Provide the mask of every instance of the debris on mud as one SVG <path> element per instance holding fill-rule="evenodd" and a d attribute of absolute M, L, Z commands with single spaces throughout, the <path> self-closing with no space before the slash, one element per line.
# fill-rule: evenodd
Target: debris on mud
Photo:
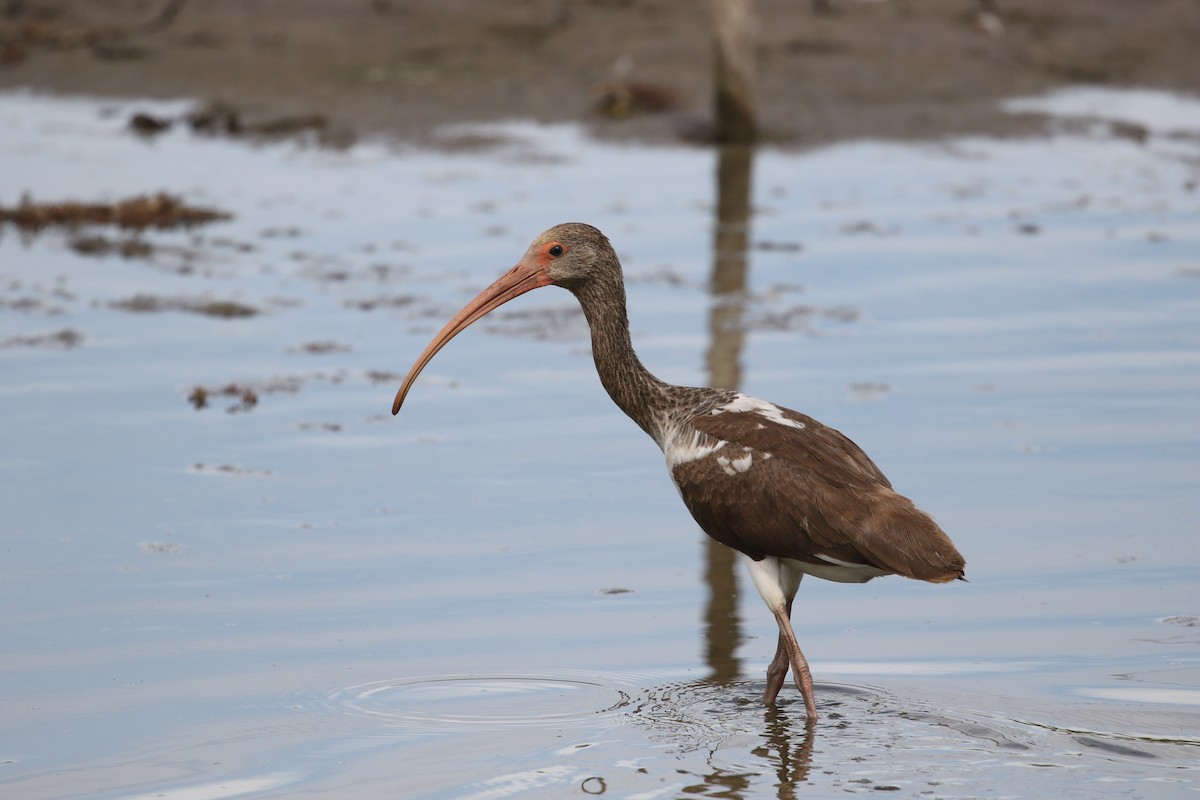
<path fill-rule="evenodd" d="M 395 309 L 409 307 L 418 299 L 412 295 L 381 295 L 369 298 L 346 300 L 343 305 L 348 308 L 353 308 L 364 311 L 371 311 L 381 308 L 390 308 Z"/>
<path fill-rule="evenodd" d="M 166 297 L 143 294 L 139 294 L 123 300 L 110 301 L 109 306 L 116 309 L 137 313 L 155 313 L 167 311 L 182 311 L 220 318 L 241 318 L 254 316 L 260 313 L 259 309 L 239 302 L 227 300 L 214 300 L 210 298 Z"/>
<path fill-rule="evenodd" d="M 136 237 L 121 239 L 112 239 L 102 236 L 80 236 L 69 240 L 69 247 L 80 255 L 99 256 L 117 255 L 126 259 L 147 259 L 154 253 L 154 246 Z"/>
<path fill-rule="evenodd" d="M 11 281 L 2 287 L 3 294 L 0 294 L 0 310 L 9 310 L 24 314 L 40 314 L 48 316 L 57 316 L 67 312 L 66 304 L 71 303 L 77 299 L 74 293 L 66 289 L 61 281 L 50 284 L 34 283 L 26 284 L 19 281 Z"/>
<path fill-rule="evenodd" d="M 190 471 L 200 474 L 214 474 L 244 476 L 264 477 L 273 475 L 272 471 L 268 469 L 258 469 L 238 466 L 231 464 L 208 465 L 200 462 L 196 462 Z"/>
<path fill-rule="evenodd" d="M 216 386 L 194 385 L 187 397 L 187 402 L 197 411 L 204 410 L 220 398 L 231 399 L 235 401 L 225 409 L 228 414 L 252 411 L 258 404 L 261 396 L 276 394 L 298 394 L 310 381 L 322 381 L 332 384 L 342 384 L 350 377 L 347 372 L 339 370 L 332 372 L 317 372 L 298 375 L 287 375 L 263 380 L 245 381 L 235 381 Z"/>
<path fill-rule="evenodd" d="M 147 113 L 140 112 L 134 114 L 130 119 L 129 126 L 136 133 L 146 136 L 152 136 L 170 129 L 172 122 L 169 118 L 157 117 Z"/>
<path fill-rule="evenodd" d="M 321 355 L 333 353 L 342 353 L 349 352 L 353 349 L 350 345 L 332 341 L 315 341 L 306 343 L 297 347 L 289 348 L 288 352 Z"/>
<path fill-rule="evenodd" d="M 202 263 L 210 260 L 209 255 L 213 248 L 213 243 L 196 236 L 187 244 L 152 243 L 140 231 L 111 237 L 92 233 L 88 231 L 69 235 L 67 246 L 80 256 L 99 259 L 119 258 L 128 261 L 141 261 L 162 271 L 183 275 L 195 274 Z"/>
<path fill-rule="evenodd" d="M 347 146 L 353 142 L 353 136 L 345 132 L 332 133 L 327 115 L 317 113 L 274 117 L 258 120 L 248 120 L 240 109 L 226 102 L 214 101 L 178 117 L 162 116 L 144 112 L 136 112 L 129 118 L 128 127 L 136 134 L 150 138 L 170 130 L 178 124 L 185 125 L 197 134 L 220 136 L 278 139 L 313 134 L 319 144 L 330 146 Z"/>
<path fill-rule="evenodd" d="M 595 87 L 594 92 L 597 96 L 595 108 L 598 113 L 609 118 L 622 119 L 638 114 L 662 112 L 674 108 L 678 101 L 677 93 L 672 89 L 663 85 L 641 82 L 615 82 Z"/>
<path fill-rule="evenodd" d="M 0 340 L 0 349 L 15 347 L 50 347 L 64 349 L 70 349 L 79 345 L 84 338 L 82 334 L 72 329 L 63 329 L 55 332 L 30 336 L 15 336 Z"/>
<path fill-rule="evenodd" d="M 231 104 L 215 101 L 187 114 L 185 120 L 195 132 L 236 136 L 245 135 L 271 137 L 287 136 L 310 131 L 320 133 L 326 130 L 328 121 L 324 115 L 314 114 L 291 117 L 282 117 L 255 123 L 246 123 L 240 110 Z"/>
<path fill-rule="evenodd" d="M 226 413 L 235 413 L 252 410 L 258 403 L 257 392 L 248 386 L 232 383 L 223 387 L 212 389 L 201 386 L 195 386 L 187 398 L 189 403 L 198 411 L 208 408 L 210 397 L 222 397 L 233 398 L 237 401 L 226 408 Z"/>
<path fill-rule="evenodd" d="M 298 423 L 296 427 L 300 430 L 305 431 L 321 431 L 335 433 L 342 431 L 342 425 L 335 423 L 326 423 Z"/>
<path fill-rule="evenodd" d="M 383 384 L 398 383 L 405 378 L 403 374 L 391 371 L 383 370 L 369 370 L 364 373 L 364 377 L 372 384 Z"/>
<path fill-rule="evenodd" d="M 230 215 L 222 211 L 188 206 L 181 198 L 163 192 L 155 195 L 142 195 L 111 203 L 86 203 L 71 201 L 45 203 L 35 202 L 26 194 L 17 206 L 9 207 L 0 206 L 0 223 L 9 223 L 24 231 L 37 233 L 48 227 L 78 227 L 86 225 L 114 225 L 120 228 L 142 231 L 148 228 L 163 229 L 194 226 L 212 222 L 230 219 Z"/>

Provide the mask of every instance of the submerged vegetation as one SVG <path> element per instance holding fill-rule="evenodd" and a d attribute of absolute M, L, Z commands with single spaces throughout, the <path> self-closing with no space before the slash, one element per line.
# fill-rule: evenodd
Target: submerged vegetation
<path fill-rule="evenodd" d="M 115 202 L 90 203 L 73 201 L 49 202 L 36 202 L 26 194 L 17 205 L 10 207 L 0 206 L 0 223 L 9 223 L 26 232 L 38 232 L 49 227 L 76 227 L 88 225 L 112 225 L 120 228 L 140 231 L 150 228 L 159 230 L 193 226 L 230 219 L 231 215 L 218 210 L 189 206 L 179 197 L 163 192 L 152 195 L 141 195 Z"/>

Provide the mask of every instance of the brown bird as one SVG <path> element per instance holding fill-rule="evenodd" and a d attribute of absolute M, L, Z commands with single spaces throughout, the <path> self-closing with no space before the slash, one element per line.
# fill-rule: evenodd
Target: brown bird
<path fill-rule="evenodd" d="M 706 534 L 741 553 L 759 593 L 775 617 L 779 630 L 777 650 L 768 668 L 763 703 L 773 705 L 790 666 L 810 719 L 817 718 L 811 674 L 790 622 L 793 600 L 804 574 L 840 582 L 859 583 L 889 573 L 937 583 L 963 578 L 965 561 L 934 520 L 893 489 L 884 474 L 852 440 L 808 416 L 731 390 L 672 386 L 658 379 L 642 365 L 631 345 L 622 268 L 609 240 L 596 228 L 579 222 L 553 226 L 535 239 L 519 262 L 455 315 L 421 353 L 396 395 L 392 412 L 396 414 L 421 370 L 450 339 L 492 310 L 530 290 L 547 285 L 561 286 L 577 296 L 590 327 L 594 360 L 602 384 L 615 403 L 659 445 L 685 505 Z"/>

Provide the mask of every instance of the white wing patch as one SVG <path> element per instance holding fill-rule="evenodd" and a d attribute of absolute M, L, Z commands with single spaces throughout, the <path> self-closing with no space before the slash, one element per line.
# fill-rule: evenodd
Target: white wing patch
<path fill-rule="evenodd" d="M 753 452 L 748 448 L 744 448 L 746 454 L 739 458 L 728 458 L 724 456 L 719 456 L 715 459 L 726 475 L 733 476 L 737 474 L 746 472 L 752 464 L 753 460 Z"/>
<path fill-rule="evenodd" d="M 762 418 L 779 425 L 803 430 L 806 426 L 801 422 L 789 419 L 778 406 L 743 394 L 738 393 L 732 401 L 711 411 L 710 415 L 716 415 L 724 413 L 742 413 L 753 412 L 759 414 Z"/>
<path fill-rule="evenodd" d="M 678 465 L 695 461 L 708 456 L 724 447 L 728 443 L 722 440 L 714 440 L 698 431 L 692 431 L 691 435 L 673 436 L 667 439 L 663 451 L 669 468 L 673 470 Z"/>

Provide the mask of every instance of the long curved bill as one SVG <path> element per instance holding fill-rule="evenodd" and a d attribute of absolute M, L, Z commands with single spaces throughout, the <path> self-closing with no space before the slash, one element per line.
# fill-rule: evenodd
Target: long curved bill
<path fill-rule="evenodd" d="M 496 308 L 533 289 L 548 285 L 552 282 L 544 270 L 530 259 L 524 259 L 503 275 L 460 310 L 431 341 L 414 364 L 397 393 L 392 408 L 393 415 L 398 413 L 411 387 L 420 373 L 430 360 L 456 335 Z"/>

